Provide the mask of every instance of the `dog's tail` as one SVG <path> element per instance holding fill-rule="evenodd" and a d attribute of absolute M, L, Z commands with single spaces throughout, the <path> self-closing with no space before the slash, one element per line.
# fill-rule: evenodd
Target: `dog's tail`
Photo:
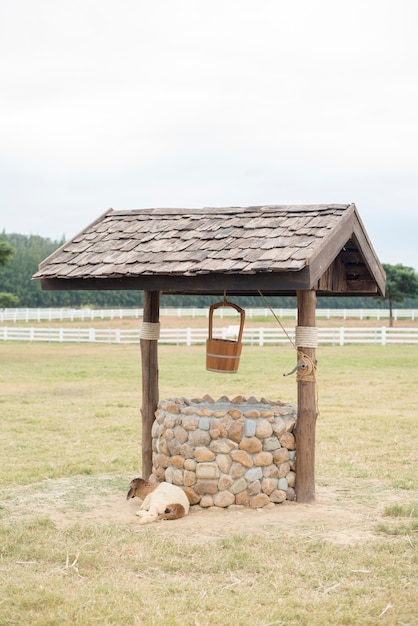
<path fill-rule="evenodd" d="M 173 503 L 175 504 L 170 504 L 165 507 L 164 513 L 160 514 L 157 518 L 157 520 L 171 520 L 178 519 L 185 516 L 186 513 L 184 507 L 178 503 Z"/>

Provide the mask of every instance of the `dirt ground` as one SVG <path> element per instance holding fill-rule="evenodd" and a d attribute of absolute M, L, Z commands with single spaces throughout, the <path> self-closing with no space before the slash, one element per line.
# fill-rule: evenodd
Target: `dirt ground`
<path fill-rule="evenodd" d="M 189 515 L 179 520 L 155 522 L 151 525 L 156 533 L 182 536 L 186 533 L 189 541 L 199 542 L 239 534 L 264 533 L 270 536 L 281 533 L 296 534 L 302 538 L 316 540 L 325 539 L 338 545 L 352 545 L 373 540 L 376 535 L 376 524 L 389 519 L 383 517 L 385 507 L 394 504 L 405 504 L 412 501 L 414 493 L 402 490 L 394 491 L 379 481 L 367 480 L 317 486 L 315 503 L 309 504 L 289 502 L 260 509 L 245 508 L 230 510 L 217 508 L 203 509 L 197 506 L 191 507 Z M 106 525 L 129 524 L 135 532 L 140 533 L 151 526 L 140 526 L 136 514 L 141 502 L 137 498 L 126 501 L 129 480 L 119 479 L 117 485 L 113 476 L 92 477 L 88 476 L 78 476 L 66 479 L 50 480 L 25 487 L 8 487 L 0 490 L 0 505 L 3 520 L 38 516 L 49 517 L 55 524 L 57 528 L 64 529 L 76 523 Z"/>

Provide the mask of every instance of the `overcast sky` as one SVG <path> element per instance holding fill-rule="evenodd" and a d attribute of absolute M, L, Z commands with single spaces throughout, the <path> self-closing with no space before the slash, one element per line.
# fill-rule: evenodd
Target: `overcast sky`
<path fill-rule="evenodd" d="M 54 239 L 73 236 L 109 208 L 236 206 L 275 204 L 355 203 L 381 262 L 418 266 L 418 0 L 75 0 L 0 0 L 0 182 L 1 188 L 0 231 L 42 235 Z"/>

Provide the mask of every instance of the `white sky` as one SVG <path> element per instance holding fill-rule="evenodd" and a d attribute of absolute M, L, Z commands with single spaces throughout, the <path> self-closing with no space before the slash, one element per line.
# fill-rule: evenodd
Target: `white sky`
<path fill-rule="evenodd" d="M 0 231 L 70 238 L 109 208 L 244 206 L 254 204 L 343 203 L 355 202 L 381 262 L 418 266 L 418 0 L 70 0 L 0 0 Z"/>

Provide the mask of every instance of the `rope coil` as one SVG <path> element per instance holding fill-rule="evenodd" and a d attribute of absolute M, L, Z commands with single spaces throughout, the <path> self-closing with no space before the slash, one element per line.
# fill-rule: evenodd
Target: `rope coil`
<path fill-rule="evenodd" d="M 142 322 L 140 330 L 140 339 L 153 340 L 158 340 L 160 336 L 160 322 L 155 323 L 151 322 Z"/>
<path fill-rule="evenodd" d="M 298 350 L 298 364 L 296 370 L 297 371 L 296 378 L 297 381 L 310 382 L 316 382 L 316 369 L 317 367 L 313 360 L 301 350 Z"/>
<path fill-rule="evenodd" d="M 314 348 L 318 346 L 318 327 L 296 326 L 295 331 L 295 343 L 297 347 Z"/>

